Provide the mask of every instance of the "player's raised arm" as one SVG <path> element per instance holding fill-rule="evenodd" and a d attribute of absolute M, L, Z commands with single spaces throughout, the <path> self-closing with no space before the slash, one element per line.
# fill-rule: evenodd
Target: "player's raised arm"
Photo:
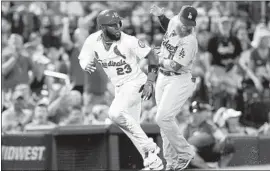
<path fill-rule="evenodd" d="M 91 41 L 91 37 L 89 36 L 85 41 L 82 48 L 78 58 L 79 58 L 79 62 L 82 69 L 90 73 L 90 74 L 96 70 L 96 68 L 94 60 L 94 55 L 92 50 L 90 49 L 93 48 L 93 43 Z"/>
<path fill-rule="evenodd" d="M 170 20 L 170 19 L 165 16 L 164 13 L 164 8 L 161 8 L 155 5 L 153 5 L 150 9 L 150 13 L 159 18 L 159 20 L 160 24 L 164 31 L 166 31 L 168 27 Z"/>

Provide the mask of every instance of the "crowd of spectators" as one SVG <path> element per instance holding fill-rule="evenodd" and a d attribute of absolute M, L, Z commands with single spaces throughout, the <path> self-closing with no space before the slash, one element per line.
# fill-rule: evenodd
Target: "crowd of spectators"
<path fill-rule="evenodd" d="M 123 19 L 123 31 L 139 38 L 158 51 L 164 33 L 159 24 L 158 19 L 150 15 L 149 8 L 153 2 L 63 2 L 2 2 L 2 43 L 2 131 L 7 134 L 68 125 L 111 124 L 111 122 L 107 117 L 107 113 L 114 96 L 114 88 L 107 78 L 100 65 L 91 76 L 81 69 L 77 58 L 81 47 L 88 35 L 96 31 L 96 16 L 102 10 L 109 8 L 117 9 Z M 270 25 L 267 17 L 263 20 L 258 19 L 259 12 L 252 8 L 256 4 L 260 6 L 259 2 L 195 2 L 191 4 L 198 9 L 197 25 L 196 29 L 199 46 L 199 52 L 193 68 L 193 74 L 197 79 L 197 88 L 192 97 L 179 112 L 178 121 L 187 125 L 196 121 L 191 118 L 201 118 L 200 122 L 209 121 L 225 133 L 260 134 L 269 134 L 270 108 Z M 156 111 L 155 101 L 153 99 L 142 103 L 142 123 L 155 123 L 154 118 Z M 181 6 L 192 2 L 155 2 L 160 6 L 165 8 L 165 15 L 169 18 L 180 11 Z M 189 107 L 194 100 L 212 106 L 210 116 L 190 111 Z M 266 16 L 270 16 L 270 3 L 266 3 Z"/>

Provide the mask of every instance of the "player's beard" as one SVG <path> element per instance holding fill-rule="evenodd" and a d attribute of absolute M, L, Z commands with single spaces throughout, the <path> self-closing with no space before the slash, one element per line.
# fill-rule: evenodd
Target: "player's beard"
<path fill-rule="evenodd" d="M 120 40 L 121 36 L 121 34 L 118 38 L 116 35 L 112 34 L 107 30 L 105 28 L 105 35 L 111 40 L 116 41 Z"/>
<path fill-rule="evenodd" d="M 177 26 L 176 29 L 177 34 L 181 37 L 184 37 L 190 34 L 191 34 L 193 28 L 189 26 Z"/>

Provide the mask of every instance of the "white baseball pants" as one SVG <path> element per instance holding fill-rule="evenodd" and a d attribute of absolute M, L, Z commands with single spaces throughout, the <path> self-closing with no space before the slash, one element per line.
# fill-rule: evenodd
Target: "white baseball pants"
<path fill-rule="evenodd" d="M 157 110 L 156 121 L 160 128 L 162 140 L 163 140 L 163 155 L 166 160 L 167 164 L 173 166 L 177 165 L 177 158 L 187 159 L 191 159 L 196 153 L 183 136 L 183 134 L 178 125 L 176 121 L 176 116 L 180 111 L 183 105 L 192 94 L 195 89 L 195 83 L 191 79 L 191 74 L 187 73 L 182 75 L 166 76 L 160 73 L 157 80 L 156 87 L 156 94 Z"/>
<path fill-rule="evenodd" d="M 156 146 L 152 139 L 148 137 L 142 129 L 140 125 L 141 105 L 141 93 L 138 92 L 142 84 L 141 81 L 135 81 L 126 83 L 119 87 L 115 87 L 115 98 L 111 104 L 109 112 L 109 116 L 113 122 L 119 126 L 131 140 L 144 159 L 146 151 L 147 152 L 150 150 L 154 150 Z"/>

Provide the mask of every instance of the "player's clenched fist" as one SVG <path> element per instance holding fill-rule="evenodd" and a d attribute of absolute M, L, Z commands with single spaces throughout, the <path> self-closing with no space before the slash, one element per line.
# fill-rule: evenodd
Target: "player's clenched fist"
<path fill-rule="evenodd" d="M 140 92 L 142 92 L 141 98 L 144 100 L 148 100 L 150 99 L 152 95 L 154 90 L 153 86 L 153 82 L 149 81 L 148 81 L 143 85 L 142 85 L 139 91 Z"/>
<path fill-rule="evenodd" d="M 96 67 L 95 62 L 90 62 L 92 63 L 87 64 L 85 68 L 85 71 L 89 72 L 90 74 L 94 72 L 96 69 Z"/>
<path fill-rule="evenodd" d="M 150 9 L 150 13 L 153 14 L 153 15 L 158 17 L 159 16 L 163 15 L 164 13 L 164 8 L 161 8 L 155 5 L 153 5 Z"/>

